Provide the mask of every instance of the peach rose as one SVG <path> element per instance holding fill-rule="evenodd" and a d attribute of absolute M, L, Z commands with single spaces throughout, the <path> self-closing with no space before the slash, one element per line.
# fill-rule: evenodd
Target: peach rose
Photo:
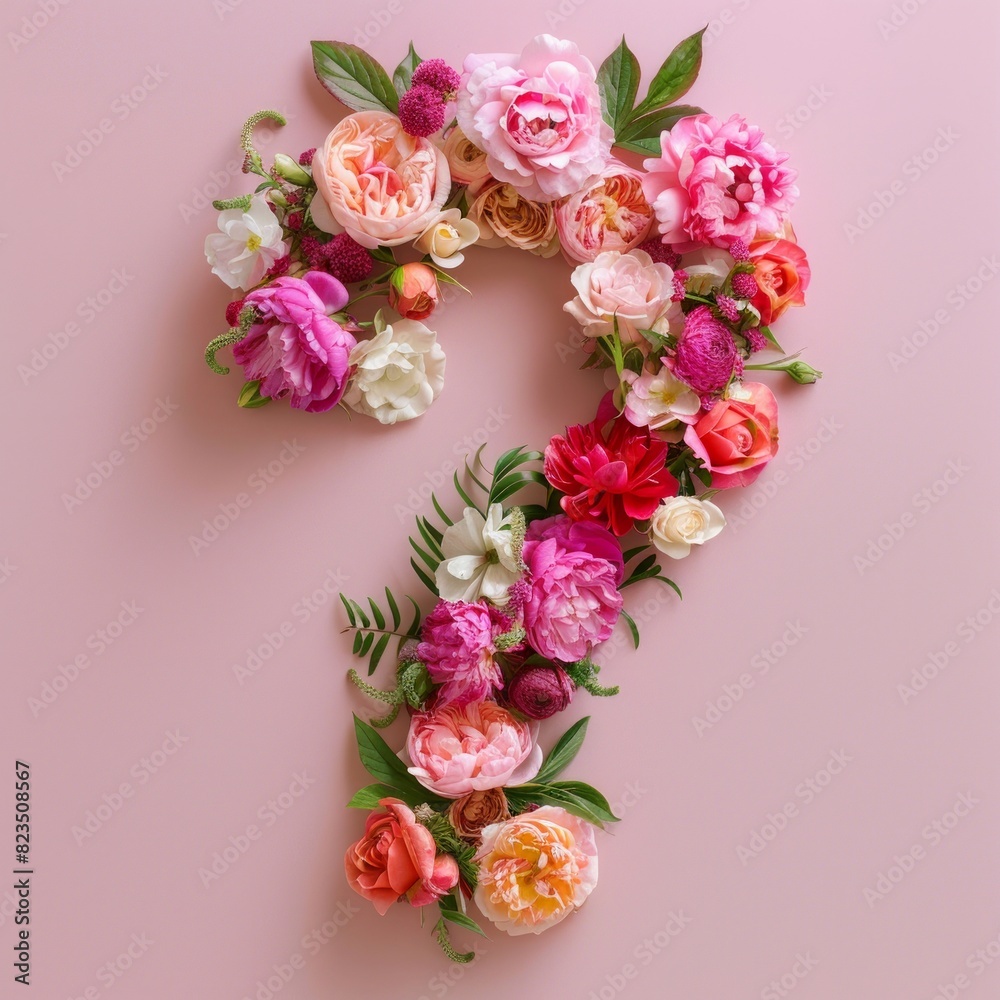
<path fill-rule="evenodd" d="M 475 791 L 453 802 L 448 812 L 448 817 L 457 834 L 464 839 L 479 841 L 483 828 L 509 818 L 510 814 L 505 794 L 500 787 L 481 791 Z"/>
<path fill-rule="evenodd" d="M 505 245 L 529 251 L 541 257 L 551 257 L 560 251 L 554 210 L 551 204 L 534 202 L 523 198 L 513 186 L 496 181 L 489 181 L 476 192 L 467 217 L 477 224 L 482 234 L 480 241 L 483 246 L 494 247 Z"/>
<path fill-rule="evenodd" d="M 367 111 L 349 115 L 334 128 L 313 160 L 313 174 L 320 197 L 334 220 L 357 242 L 370 249 L 380 245 L 393 246 L 414 240 L 426 230 L 440 213 L 450 193 L 450 172 L 445 154 L 429 140 L 406 135 L 397 117 L 385 112 Z"/>
<path fill-rule="evenodd" d="M 431 711 L 413 713 L 406 748 L 412 765 L 408 771 L 425 787 L 444 798 L 459 798 L 472 792 L 530 781 L 541 766 L 542 752 L 535 742 L 538 725 L 520 720 L 507 710 L 490 700 L 461 706 L 454 703 Z"/>
<path fill-rule="evenodd" d="M 758 285 L 758 292 L 751 301 L 753 306 L 760 312 L 762 325 L 768 325 L 775 321 L 791 306 L 801 306 L 805 304 L 805 293 L 811 280 L 811 271 L 806 254 L 799 245 L 790 239 L 781 238 L 761 239 L 750 244 L 750 259 L 755 265 L 754 276 Z"/>
<path fill-rule="evenodd" d="M 613 159 L 593 186 L 576 193 L 557 205 L 555 213 L 563 253 L 574 262 L 591 262 L 603 251 L 618 251 L 624 253 L 636 247 L 646 239 L 655 218 L 653 210 L 646 200 L 642 188 L 642 173 Z"/>
<path fill-rule="evenodd" d="M 486 153 L 474 144 L 459 127 L 455 127 L 449 134 L 444 144 L 444 152 L 448 161 L 453 182 L 462 185 L 480 184 L 490 178 Z"/>
<path fill-rule="evenodd" d="M 437 276 L 433 269 L 423 263 L 411 262 L 403 265 L 394 274 L 394 280 L 390 282 L 389 303 L 404 319 L 423 320 L 429 317 L 436 307 L 439 296 Z"/>
<path fill-rule="evenodd" d="M 476 857 L 480 867 L 475 899 L 480 910 L 500 929 L 511 935 L 538 934 L 561 921 L 584 903 L 598 882 L 598 861 L 593 827 L 560 807 L 545 806 L 489 827 L 482 831 L 482 845 Z"/>
<path fill-rule="evenodd" d="M 432 832 L 417 821 L 411 809 L 398 799 L 384 797 L 379 803 L 384 811 L 373 811 L 367 819 L 364 837 L 348 849 L 345 858 L 345 868 L 348 882 L 355 891 L 373 903 L 381 916 L 401 897 L 405 896 L 412 906 L 418 907 L 435 902 L 457 884 L 459 877 L 457 863 L 451 855 L 438 855 Z"/>
<path fill-rule="evenodd" d="M 771 390 L 761 383 L 746 382 L 732 385 L 728 398 L 718 402 L 695 424 L 686 429 L 684 440 L 712 473 L 712 487 L 719 488 L 751 485 L 778 451 L 777 402 Z"/>

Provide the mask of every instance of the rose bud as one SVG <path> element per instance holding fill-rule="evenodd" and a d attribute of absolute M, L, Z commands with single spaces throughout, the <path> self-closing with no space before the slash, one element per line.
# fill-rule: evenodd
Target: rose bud
<path fill-rule="evenodd" d="M 406 263 L 394 271 L 390 280 L 389 303 L 404 319 L 423 320 L 430 316 L 439 301 L 438 282 L 435 272 L 428 266 L 422 263 Z"/>
<path fill-rule="evenodd" d="M 485 827 L 509 818 L 510 814 L 506 798 L 501 788 L 493 788 L 485 790 L 472 792 L 453 802 L 448 811 L 449 820 L 459 836 L 469 840 L 478 840 L 481 832 Z"/>
<path fill-rule="evenodd" d="M 524 668 L 518 672 L 510 683 L 507 694 L 508 700 L 512 707 L 529 718 L 539 720 L 546 719 L 568 707 L 572 699 L 575 687 L 572 681 L 561 667 L 553 666 L 532 666 Z"/>

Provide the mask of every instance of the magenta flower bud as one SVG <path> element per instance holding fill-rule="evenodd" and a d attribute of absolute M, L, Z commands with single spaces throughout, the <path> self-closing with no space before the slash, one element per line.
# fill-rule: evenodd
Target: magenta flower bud
<path fill-rule="evenodd" d="M 575 689 L 573 682 L 561 667 L 553 666 L 531 666 L 523 668 L 516 673 L 508 688 L 508 699 L 512 707 L 522 714 L 532 719 L 541 720 L 546 719 L 567 708 L 572 700 Z"/>

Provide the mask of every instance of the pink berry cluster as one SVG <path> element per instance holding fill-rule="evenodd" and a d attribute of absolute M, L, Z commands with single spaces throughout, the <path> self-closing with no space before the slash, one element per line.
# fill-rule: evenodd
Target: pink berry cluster
<path fill-rule="evenodd" d="M 460 82 L 460 75 L 442 59 L 432 59 L 419 64 L 413 74 L 410 87 L 399 101 L 399 118 L 405 133 L 418 137 L 430 136 L 444 127 L 447 104 L 455 98 Z"/>

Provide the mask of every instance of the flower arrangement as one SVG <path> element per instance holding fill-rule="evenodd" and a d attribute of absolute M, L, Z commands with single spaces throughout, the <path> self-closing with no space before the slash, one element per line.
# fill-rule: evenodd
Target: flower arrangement
<path fill-rule="evenodd" d="M 342 599 L 355 655 L 367 661 L 369 677 L 390 662 L 392 684 L 378 686 L 351 669 L 353 684 L 388 709 L 369 722 L 354 718 L 360 760 L 373 779 L 349 804 L 369 812 L 362 836 L 345 853 L 347 881 L 382 914 L 398 902 L 438 908 L 434 934 L 453 961 L 471 960 L 450 943 L 451 927 L 484 933 L 474 912 L 508 934 L 540 933 L 577 911 L 597 885 L 597 831 L 616 819 L 604 795 L 583 781 L 562 779 L 585 740 L 588 717 L 569 727 L 545 756 L 538 741 L 540 727 L 585 693 L 607 698 L 619 689 L 600 685 L 594 655 L 622 621 L 638 646 L 638 628 L 623 606 L 625 588 L 650 579 L 677 589 L 659 559 L 683 559 L 726 528 L 717 493 L 753 482 L 778 451 L 777 398 L 752 372 L 781 372 L 804 385 L 822 374 L 781 350 L 771 327 L 789 307 L 803 305 L 811 271 L 788 218 L 798 193 L 788 159 L 739 115 L 723 120 L 679 102 L 700 72 L 702 31 L 673 49 L 637 103 L 641 68 L 624 40 L 598 69 L 572 43 L 541 34 L 517 54 L 468 55 L 460 72 L 441 59 L 421 60 L 412 46 L 392 76 L 360 48 L 338 42 L 312 42 L 318 80 L 351 111 L 318 146 L 295 158 L 279 154 L 267 170 L 253 145 L 254 126 L 277 112 L 259 112 L 244 127 L 245 171 L 262 179 L 255 193 L 218 204 L 220 229 L 205 242 L 213 271 L 240 296 L 227 308 L 229 331 L 208 345 L 207 363 L 224 375 L 215 353 L 229 345 L 246 378 L 239 404 L 252 409 L 285 397 L 295 408 L 322 413 L 340 404 L 390 425 L 422 415 L 442 390 L 446 358 L 427 322 L 471 246 L 513 247 L 544 258 L 561 254 L 574 266 L 566 310 L 579 325 L 588 349 L 584 367 L 602 370 L 606 385 L 594 418 L 553 437 L 543 452 L 514 448 L 487 470 L 477 453 L 453 479 L 463 509 L 449 513 L 435 495 L 433 517 L 418 516 L 410 566 L 434 599 L 428 610 L 414 598 Z M 398 754 L 380 734 L 403 714 L 409 726 Z M 374 297 L 380 308 L 366 321 L 357 306 Z"/>

